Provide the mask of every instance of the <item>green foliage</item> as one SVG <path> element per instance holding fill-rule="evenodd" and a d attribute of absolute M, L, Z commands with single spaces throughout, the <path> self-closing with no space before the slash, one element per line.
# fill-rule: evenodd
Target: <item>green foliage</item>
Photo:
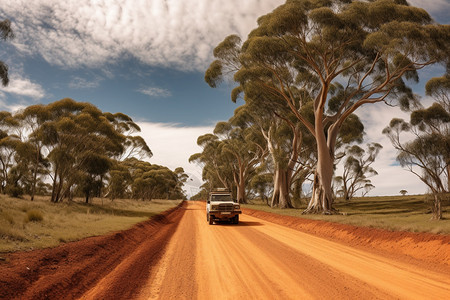
<path fill-rule="evenodd" d="M 108 112 L 104 113 L 92 104 L 85 102 L 79 102 L 66 98 L 46 105 L 32 105 L 13 115 L 7 112 L 0 112 L 0 160 L 4 163 L 0 164 L 0 192 L 9 194 L 16 197 L 25 193 L 30 194 L 32 201 L 36 193 L 47 194 L 51 188 L 51 202 L 61 202 L 63 198 L 71 199 L 76 195 L 85 197 L 87 203 L 95 196 L 102 196 L 105 185 L 112 186 L 111 198 L 124 196 L 129 185 L 129 175 L 119 173 L 125 171 L 113 169 L 118 163 L 132 157 L 139 159 L 151 157 L 152 152 L 142 137 L 132 134 L 141 130 L 128 115 L 120 113 L 113 114 Z M 50 174 L 52 182 L 50 186 L 44 182 Z M 108 183 L 108 179 L 112 179 L 112 184 Z"/>

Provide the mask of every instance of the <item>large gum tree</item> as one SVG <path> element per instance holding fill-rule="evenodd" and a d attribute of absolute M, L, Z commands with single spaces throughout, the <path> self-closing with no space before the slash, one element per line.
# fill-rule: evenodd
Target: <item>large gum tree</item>
<path fill-rule="evenodd" d="M 257 28 L 252 31 L 244 42 L 238 57 L 239 67 L 233 78 L 240 84 L 237 89 L 244 90 L 247 84 L 258 84 L 261 90 L 286 102 L 297 118 L 315 138 L 318 158 L 313 185 L 313 193 L 305 213 L 320 213 L 331 214 L 335 212 L 333 207 L 332 184 L 334 157 L 337 139 L 345 120 L 362 105 L 380 102 L 408 107 L 412 101 L 416 100 L 411 90 L 407 85 L 408 80 L 418 80 L 417 70 L 429 65 L 447 60 L 450 40 L 450 26 L 435 24 L 425 10 L 410 6 L 403 0 L 353 1 L 349 0 L 289 0 L 272 12 L 259 18 Z M 296 105 L 298 90 L 308 94 L 313 101 L 314 121 L 310 122 Z M 213 63 L 210 67 L 210 74 L 221 75 L 220 63 Z M 337 87 L 341 90 L 338 96 L 333 96 Z"/>

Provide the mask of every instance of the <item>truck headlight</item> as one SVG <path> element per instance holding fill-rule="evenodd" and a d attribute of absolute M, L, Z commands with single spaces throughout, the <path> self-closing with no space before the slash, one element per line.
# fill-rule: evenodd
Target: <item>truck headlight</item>
<path fill-rule="evenodd" d="M 234 208 L 234 210 L 240 210 L 240 206 L 239 205 L 235 205 Z"/>
<path fill-rule="evenodd" d="M 213 210 L 218 210 L 219 206 L 217 205 L 212 205 L 211 208 Z"/>

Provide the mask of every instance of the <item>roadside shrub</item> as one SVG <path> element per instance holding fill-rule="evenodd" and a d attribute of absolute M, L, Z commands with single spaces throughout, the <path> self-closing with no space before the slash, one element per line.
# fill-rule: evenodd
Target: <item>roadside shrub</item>
<path fill-rule="evenodd" d="M 22 196 L 23 194 L 23 189 L 21 187 L 15 186 L 7 186 L 5 190 L 8 195 L 12 197 L 18 198 Z"/>
<path fill-rule="evenodd" d="M 41 211 L 37 210 L 29 210 L 27 213 L 25 220 L 25 222 L 39 222 L 43 220 L 43 215 Z"/>

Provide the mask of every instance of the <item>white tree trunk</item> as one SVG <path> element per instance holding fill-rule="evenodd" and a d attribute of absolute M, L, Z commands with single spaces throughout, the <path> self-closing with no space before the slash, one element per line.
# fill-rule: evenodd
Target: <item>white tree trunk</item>
<path fill-rule="evenodd" d="M 303 213 L 315 213 L 332 214 L 336 212 L 333 207 L 333 202 L 332 183 L 334 159 L 334 154 L 333 149 L 334 139 L 337 134 L 337 129 L 329 130 L 328 135 L 328 142 L 327 140 L 322 123 L 322 119 L 316 114 L 315 127 L 318 156 L 317 165 L 314 178 L 313 190 L 311 198 L 307 208 Z"/>
<path fill-rule="evenodd" d="M 271 207 L 287 208 L 291 208 L 293 207 L 290 196 L 290 180 L 289 175 L 290 177 L 290 172 L 279 167 L 278 163 L 274 172 L 274 189 L 271 202 Z"/>

